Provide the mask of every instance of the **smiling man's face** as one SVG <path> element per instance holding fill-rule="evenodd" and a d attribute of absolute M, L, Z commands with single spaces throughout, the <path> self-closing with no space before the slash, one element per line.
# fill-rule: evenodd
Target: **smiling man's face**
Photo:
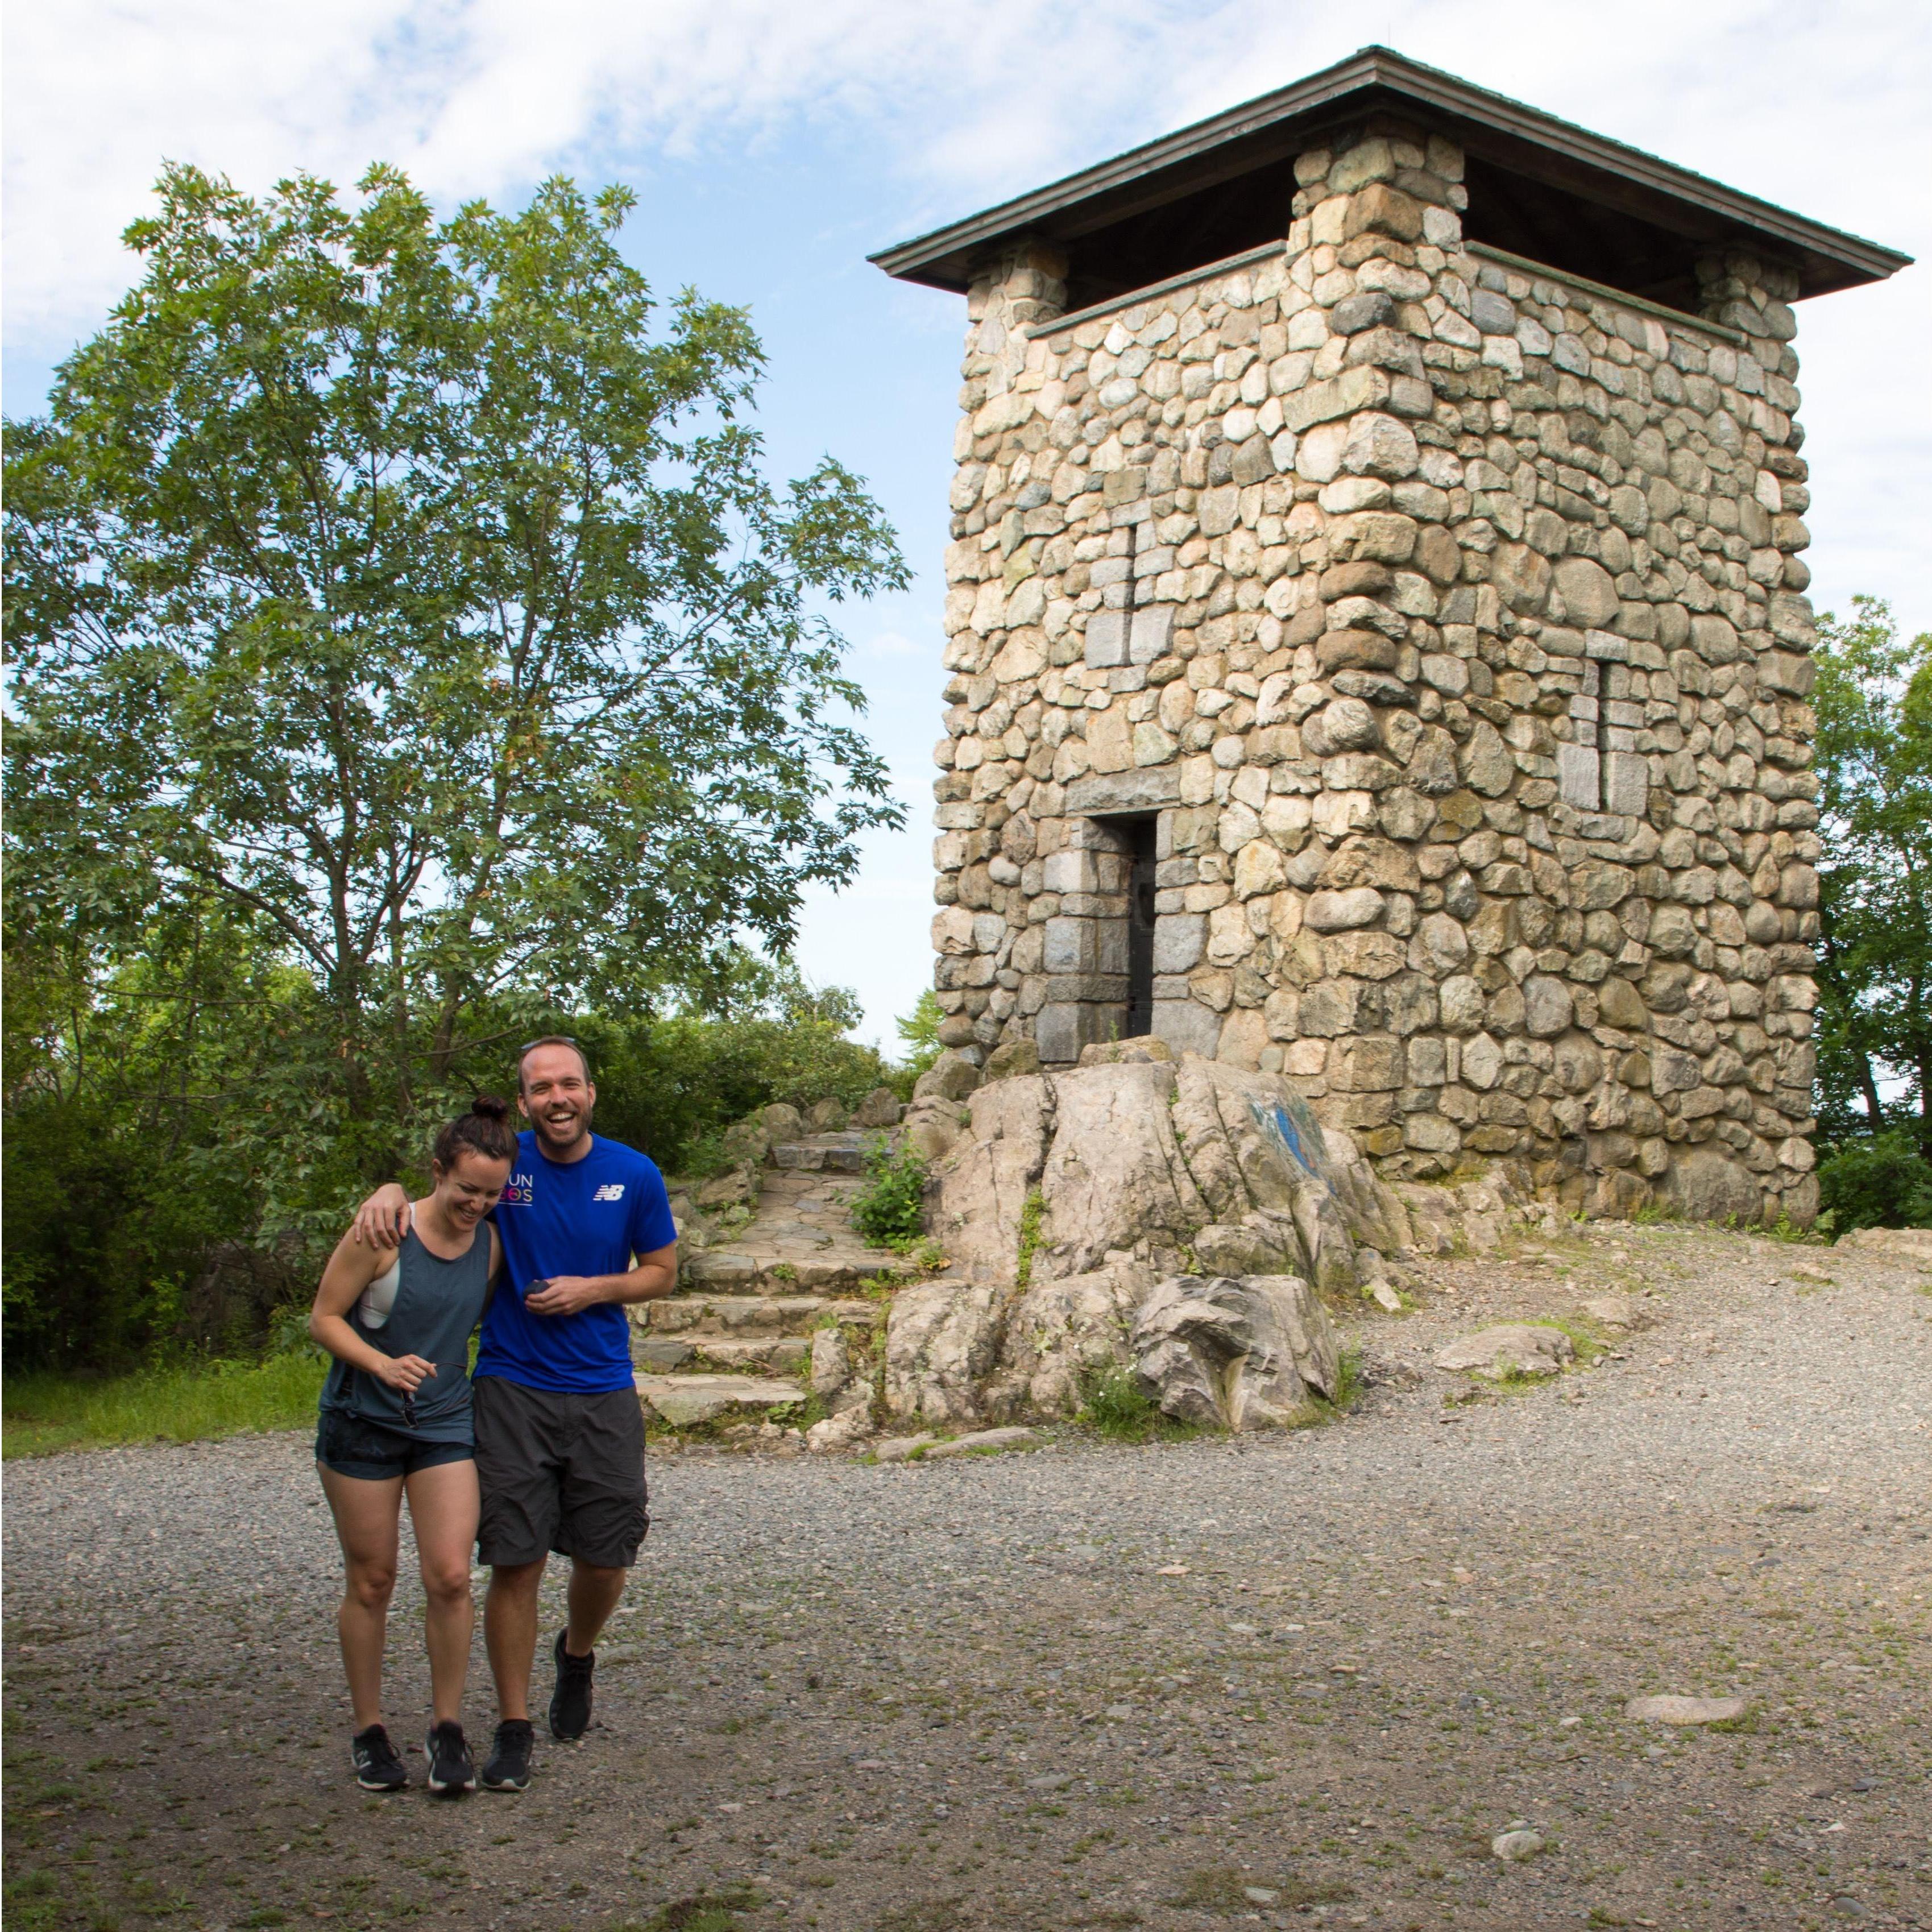
<path fill-rule="evenodd" d="M 520 1068 L 520 1105 L 544 1150 L 554 1156 L 574 1150 L 589 1136 L 596 1089 L 587 1078 L 584 1058 L 575 1049 L 562 1044 L 536 1047 L 524 1057 Z"/>

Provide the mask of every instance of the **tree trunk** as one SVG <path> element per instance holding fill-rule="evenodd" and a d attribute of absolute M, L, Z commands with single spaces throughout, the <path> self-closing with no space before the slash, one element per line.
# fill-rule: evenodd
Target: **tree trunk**
<path fill-rule="evenodd" d="M 1883 1123 L 1882 1109 L 1869 1055 L 1860 1050 L 1856 1055 L 1860 1087 L 1870 1120 L 1870 1130 L 1875 1136 L 1882 1130 Z"/>

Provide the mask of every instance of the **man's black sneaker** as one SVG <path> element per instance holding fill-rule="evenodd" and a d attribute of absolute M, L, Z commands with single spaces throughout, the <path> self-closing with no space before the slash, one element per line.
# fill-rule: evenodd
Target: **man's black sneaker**
<path fill-rule="evenodd" d="M 406 1768 L 388 1738 L 384 1726 L 378 1723 L 353 1736 L 350 1754 L 358 1784 L 364 1790 L 376 1792 L 406 1789 L 409 1782 Z"/>
<path fill-rule="evenodd" d="M 428 1733 L 426 1746 L 428 1763 L 428 1788 L 433 1794 L 455 1797 L 476 1788 L 477 1780 L 472 1759 L 460 1724 L 446 1720 L 436 1724 Z"/>
<path fill-rule="evenodd" d="M 521 1792 L 528 1786 L 534 1737 L 533 1727 L 527 1720 L 501 1721 L 495 1729 L 491 1754 L 481 1770 L 481 1784 L 485 1790 L 502 1792 Z"/>
<path fill-rule="evenodd" d="M 562 1742 L 580 1738 L 589 1726 L 591 1714 L 594 1653 L 580 1658 L 568 1652 L 566 1642 L 566 1632 L 560 1630 L 554 1647 L 558 1676 L 549 1709 L 549 1724 L 553 1736 Z"/>

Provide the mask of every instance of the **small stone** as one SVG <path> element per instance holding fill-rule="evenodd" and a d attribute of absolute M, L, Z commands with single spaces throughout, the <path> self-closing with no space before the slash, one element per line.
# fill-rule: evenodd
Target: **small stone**
<path fill-rule="evenodd" d="M 1021 1426 L 980 1430 L 949 1440 L 934 1443 L 926 1451 L 926 1460 L 932 1460 L 968 1454 L 998 1453 L 1012 1449 L 1036 1445 L 1042 1440 L 1036 1431 Z"/>
<path fill-rule="evenodd" d="M 989 1056 L 984 1072 L 987 1082 L 1040 1073 L 1042 1064 L 1037 1045 L 1031 1040 L 1022 1039 L 1004 1041 Z"/>
<path fill-rule="evenodd" d="M 848 1408 L 812 1425 L 805 1433 L 806 1447 L 814 1454 L 825 1454 L 852 1448 L 873 1432 L 868 1405 L 862 1405 Z"/>
<path fill-rule="evenodd" d="M 1264 1906 L 1274 1904 L 1280 1894 L 1274 1888 L 1256 1886 L 1244 1887 L 1244 1897 L 1248 1902 Z"/>
<path fill-rule="evenodd" d="M 934 1443 L 938 1438 L 928 1432 L 910 1436 L 882 1438 L 873 1445 L 872 1453 L 875 1460 L 880 1462 L 900 1462 Z"/>
<path fill-rule="evenodd" d="M 1094 1042 L 1082 1047 L 1078 1064 L 1083 1068 L 1096 1065 L 1138 1064 L 1171 1062 L 1174 1056 L 1166 1041 L 1148 1036 L 1120 1041 Z M 1162 927 L 1180 922 L 1162 920 Z M 1157 956 L 1156 970 L 1165 970 Z"/>
<path fill-rule="evenodd" d="M 1057 1792 L 1066 1789 L 1072 1781 L 1070 1774 L 1053 1772 L 1026 1780 L 1026 1789 L 1045 1792 Z"/>
<path fill-rule="evenodd" d="M 1704 1698 L 1676 1695 L 1660 1695 L 1632 1700 L 1625 1705 L 1624 1715 L 1634 1720 L 1683 1726 L 1732 1721 L 1744 1716 L 1748 1707 L 1747 1700 L 1739 1697 Z"/>
<path fill-rule="evenodd" d="M 897 1125 L 904 1108 L 891 1088 L 882 1086 L 866 1094 L 852 1112 L 850 1125 L 860 1130 L 878 1130 Z"/>
<path fill-rule="evenodd" d="M 955 1101 L 965 1098 L 982 1084 L 981 1069 L 960 1052 L 950 1048 L 942 1053 L 925 1074 L 922 1075 L 914 1088 L 915 1101 L 930 1097 Z"/>
<path fill-rule="evenodd" d="M 1629 1329 L 1636 1325 L 1639 1317 L 1635 1302 L 1628 1296 L 1614 1294 L 1589 1298 L 1582 1304 L 1582 1312 L 1601 1326 L 1614 1329 Z"/>
<path fill-rule="evenodd" d="M 1521 1862 L 1533 1857 L 1544 1849 L 1545 1842 L 1540 1834 L 1532 1829 L 1522 1828 L 1504 1831 L 1492 1840 L 1491 1851 L 1498 1859 L 1508 1862 Z"/>
<path fill-rule="evenodd" d="M 774 1378 L 722 1374 L 674 1376 L 640 1372 L 634 1378 L 640 1399 L 669 1427 L 685 1427 L 719 1418 L 734 1410 L 767 1408 L 802 1401 L 806 1392 L 798 1384 Z"/>
<path fill-rule="evenodd" d="M 754 1167 L 741 1167 L 700 1184 L 694 1196 L 697 1208 L 708 1210 L 756 1203 L 760 1188 Z"/>
<path fill-rule="evenodd" d="M 639 1367 L 666 1374 L 676 1371 L 694 1352 L 690 1345 L 674 1338 L 650 1337 L 634 1341 L 632 1351 L 633 1360 Z"/>
<path fill-rule="evenodd" d="M 829 1403 L 843 1388 L 852 1374 L 850 1352 L 842 1328 L 834 1327 L 818 1330 L 812 1338 L 810 1356 L 810 1384 L 813 1394 Z"/>
<path fill-rule="evenodd" d="M 1380 892 L 1371 886 L 1359 886 L 1339 891 L 1328 890 L 1316 892 L 1309 901 L 1304 913 L 1304 923 L 1317 932 L 1333 932 L 1366 927 L 1382 916 L 1383 902 Z"/>
<path fill-rule="evenodd" d="M 1473 1372 L 1496 1379 L 1510 1373 L 1538 1376 L 1556 1374 L 1574 1355 L 1574 1347 L 1568 1336 L 1558 1328 L 1538 1324 L 1505 1324 L 1495 1326 L 1450 1344 L 1436 1356 L 1436 1366 L 1448 1371 Z"/>
<path fill-rule="evenodd" d="M 1369 1292 L 1372 1298 L 1386 1311 L 1391 1313 L 1400 1313 L 1403 1306 L 1400 1294 L 1387 1282 L 1378 1281 L 1372 1284 Z"/>

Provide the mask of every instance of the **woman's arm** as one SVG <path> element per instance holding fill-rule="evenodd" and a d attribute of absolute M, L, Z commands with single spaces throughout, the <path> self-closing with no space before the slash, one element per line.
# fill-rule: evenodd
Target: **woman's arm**
<path fill-rule="evenodd" d="M 397 1262 L 395 1251 L 358 1246 L 352 1231 L 340 1241 L 326 1267 L 309 1318 L 308 1333 L 327 1352 L 355 1369 L 367 1372 L 405 1396 L 412 1396 L 423 1380 L 436 1372 L 434 1365 L 415 1354 L 392 1358 L 372 1346 L 356 1334 L 346 1318 L 356 1300 L 376 1278 Z"/>

